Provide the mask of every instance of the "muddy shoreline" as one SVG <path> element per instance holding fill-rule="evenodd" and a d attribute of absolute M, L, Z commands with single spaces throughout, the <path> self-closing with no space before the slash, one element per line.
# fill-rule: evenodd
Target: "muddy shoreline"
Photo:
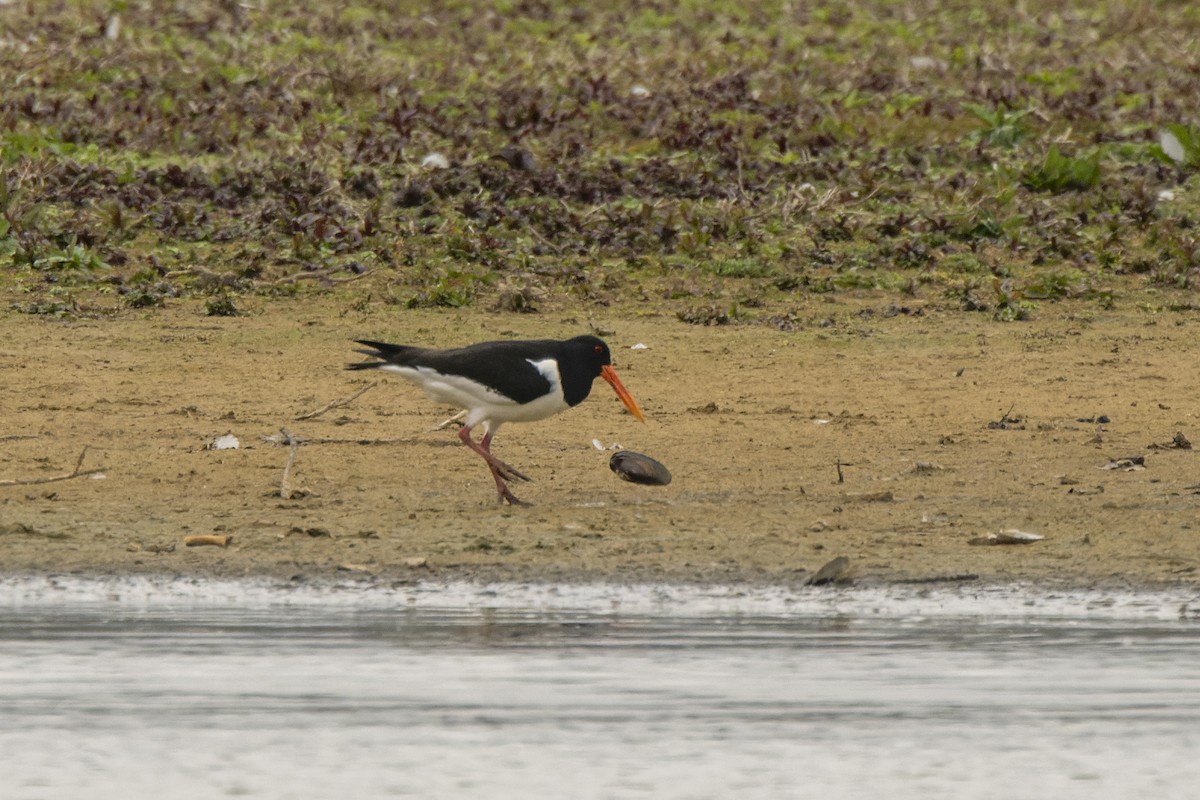
<path fill-rule="evenodd" d="M 552 421 L 506 427 L 494 444 L 497 454 L 534 478 L 520 488 L 529 508 L 497 507 L 487 470 L 437 423 L 452 414 L 397 377 L 387 377 L 349 402 L 300 419 L 362 389 L 375 377 L 345 371 L 356 336 L 439 346 L 504 337 L 564 337 L 589 330 L 589 322 L 569 312 L 522 316 L 472 312 L 404 311 L 322 298 L 261 300 L 239 318 L 207 318 L 199 301 L 96 319 L 57 321 L 9 313 L 0 317 L 0 481 L 44 480 L 79 470 L 99 472 L 54 482 L 0 485 L 0 559 L 7 574 L 176 575 L 187 578 L 260 576 L 299 581 L 352 581 L 366 585 L 426 580 L 803 584 L 834 557 L 850 560 L 844 578 L 857 583 L 1021 582 L 1052 588 L 1192 586 L 1200 580 L 1200 545 L 1194 527 L 1200 500 L 1196 453 L 1180 442 L 1200 438 L 1195 409 L 1199 342 L 1190 315 L 1165 316 L 1133 303 L 1107 312 L 1068 303 L 1051 305 L 1032 323 L 1006 324 L 929 305 L 889 315 L 885 297 L 812 301 L 798 331 L 756 326 L 699 327 L 635 309 L 589 321 L 606 330 L 622 378 L 649 418 L 642 426 L 605 390 Z M 651 454 L 674 473 L 670 487 L 642 487 L 617 479 L 593 439 Z M 984 546 L 969 542 L 1009 528 L 1045 537 L 1029 544 Z M 283 430 L 300 440 L 285 487 Z M 229 536 L 226 546 L 186 546 L 191 536 Z M 238 438 L 237 450 L 210 449 L 226 433 Z"/>

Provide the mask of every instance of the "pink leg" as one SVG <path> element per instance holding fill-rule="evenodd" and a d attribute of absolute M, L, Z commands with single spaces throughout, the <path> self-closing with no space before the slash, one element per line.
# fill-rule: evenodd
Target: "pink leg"
<path fill-rule="evenodd" d="M 478 444 L 471 437 L 471 428 L 465 427 L 459 431 L 459 438 L 469 447 L 481 456 L 487 464 L 496 484 L 498 495 L 498 502 L 502 503 L 506 501 L 511 505 L 527 505 L 512 494 L 508 487 L 506 480 L 522 480 L 527 481 L 531 479 L 492 455 L 490 451 L 492 432 L 488 432 Z"/>

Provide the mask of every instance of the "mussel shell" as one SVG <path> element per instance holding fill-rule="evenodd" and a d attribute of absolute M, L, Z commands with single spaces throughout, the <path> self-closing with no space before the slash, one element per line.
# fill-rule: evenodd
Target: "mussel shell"
<path fill-rule="evenodd" d="M 615 452 L 610 460 L 610 469 L 623 479 L 635 483 L 650 485 L 668 485 L 672 479 L 671 473 L 663 464 L 648 456 L 637 452 L 625 450 Z"/>

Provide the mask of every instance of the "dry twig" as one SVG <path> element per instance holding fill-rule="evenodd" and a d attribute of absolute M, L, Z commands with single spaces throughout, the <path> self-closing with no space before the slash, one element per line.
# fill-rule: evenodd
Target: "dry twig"
<path fill-rule="evenodd" d="M 344 277 L 333 277 L 331 273 L 342 268 L 338 267 L 327 270 L 314 272 L 303 272 L 285 276 L 268 283 L 277 286 L 294 284 L 304 280 L 314 280 L 323 281 L 328 285 L 339 285 L 359 280 L 372 274 L 375 270 L 365 270 L 364 272 Z"/>
<path fill-rule="evenodd" d="M 0 480 L 0 486 L 33 485 L 52 483 L 90 475 L 102 473 L 107 467 L 103 467 L 87 470 L 81 469 L 88 447 L 85 446 L 78 457 L 75 467 L 71 473 L 43 478 L 11 479 Z"/>
<path fill-rule="evenodd" d="M 466 408 L 455 415 L 441 422 L 431 430 L 435 431 L 444 429 L 449 426 L 456 424 L 462 426 L 467 415 L 469 413 Z"/>
<path fill-rule="evenodd" d="M 211 535 L 194 535 L 185 537 L 184 542 L 185 546 L 189 547 L 204 546 L 210 546 L 227 547 L 232 539 L 232 535 L 216 534 Z"/>
<path fill-rule="evenodd" d="M 298 450 L 300 444 L 299 440 L 292 437 L 285 429 L 280 429 L 285 441 L 290 445 L 289 454 L 283 472 L 280 490 L 280 497 L 286 500 L 292 498 L 293 492 L 289 485 L 289 478 Z"/>
<path fill-rule="evenodd" d="M 321 444 L 391 445 L 396 444 L 413 444 L 421 441 L 414 437 L 396 438 L 366 438 L 324 437 L 310 438 L 293 435 L 283 430 L 280 434 L 272 435 L 260 435 L 260 439 L 263 443 L 279 446 L 286 446 L 294 443 L 302 445 Z"/>
<path fill-rule="evenodd" d="M 334 408 L 346 406 L 370 389 L 377 385 L 379 381 L 376 380 L 363 387 L 353 394 L 346 398 L 332 401 L 323 407 L 314 411 L 298 416 L 294 419 L 298 421 L 306 420 L 315 418 Z"/>

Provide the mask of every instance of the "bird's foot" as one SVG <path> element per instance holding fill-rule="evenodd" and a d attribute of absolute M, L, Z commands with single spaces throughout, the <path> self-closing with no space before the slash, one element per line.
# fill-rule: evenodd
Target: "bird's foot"
<path fill-rule="evenodd" d="M 463 442 L 482 457 L 487 464 L 496 484 L 498 496 L 498 503 L 507 502 L 511 505 L 528 505 L 514 496 L 508 488 L 507 481 L 512 480 L 531 481 L 529 477 L 492 455 L 490 451 L 490 445 L 492 434 L 494 430 L 485 435 L 481 441 L 477 443 L 470 436 L 471 428 L 465 427 L 460 430 L 458 435 Z"/>
<path fill-rule="evenodd" d="M 497 491 L 497 503 L 503 505 L 506 501 L 509 505 L 516 506 L 525 506 L 530 505 L 515 496 L 508 487 L 507 482 L 498 469 L 492 466 L 492 473 L 495 483 Z"/>
<path fill-rule="evenodd" d="M 494 458 L 491 463 L 497 474 L 506 480 L 519 480 L 528 482 L 532 479 L 500 460 Z"/>
<path fill-rule="evenodd" d="M 480 442 L 475 442 L 471 437 L 471 428 L 463 427 L 458 434 L 463 443 L 480 455 L 486 462 L 493 473 L 498 479 L 530 481 L 531 479 L 491 454 L 490 449 L 490 444 L 493 431 L 486 434 Z"/>
<path fill-rule="evenodd" d="M 497 502 L 502 505 L 506 502 L 512 506 L 523 506 L 527 507 L 532 505 L 531 503 L 521 500 L 511 493 L 512 492 L 505 487 L 503 491 L 499 492 Z"/>

